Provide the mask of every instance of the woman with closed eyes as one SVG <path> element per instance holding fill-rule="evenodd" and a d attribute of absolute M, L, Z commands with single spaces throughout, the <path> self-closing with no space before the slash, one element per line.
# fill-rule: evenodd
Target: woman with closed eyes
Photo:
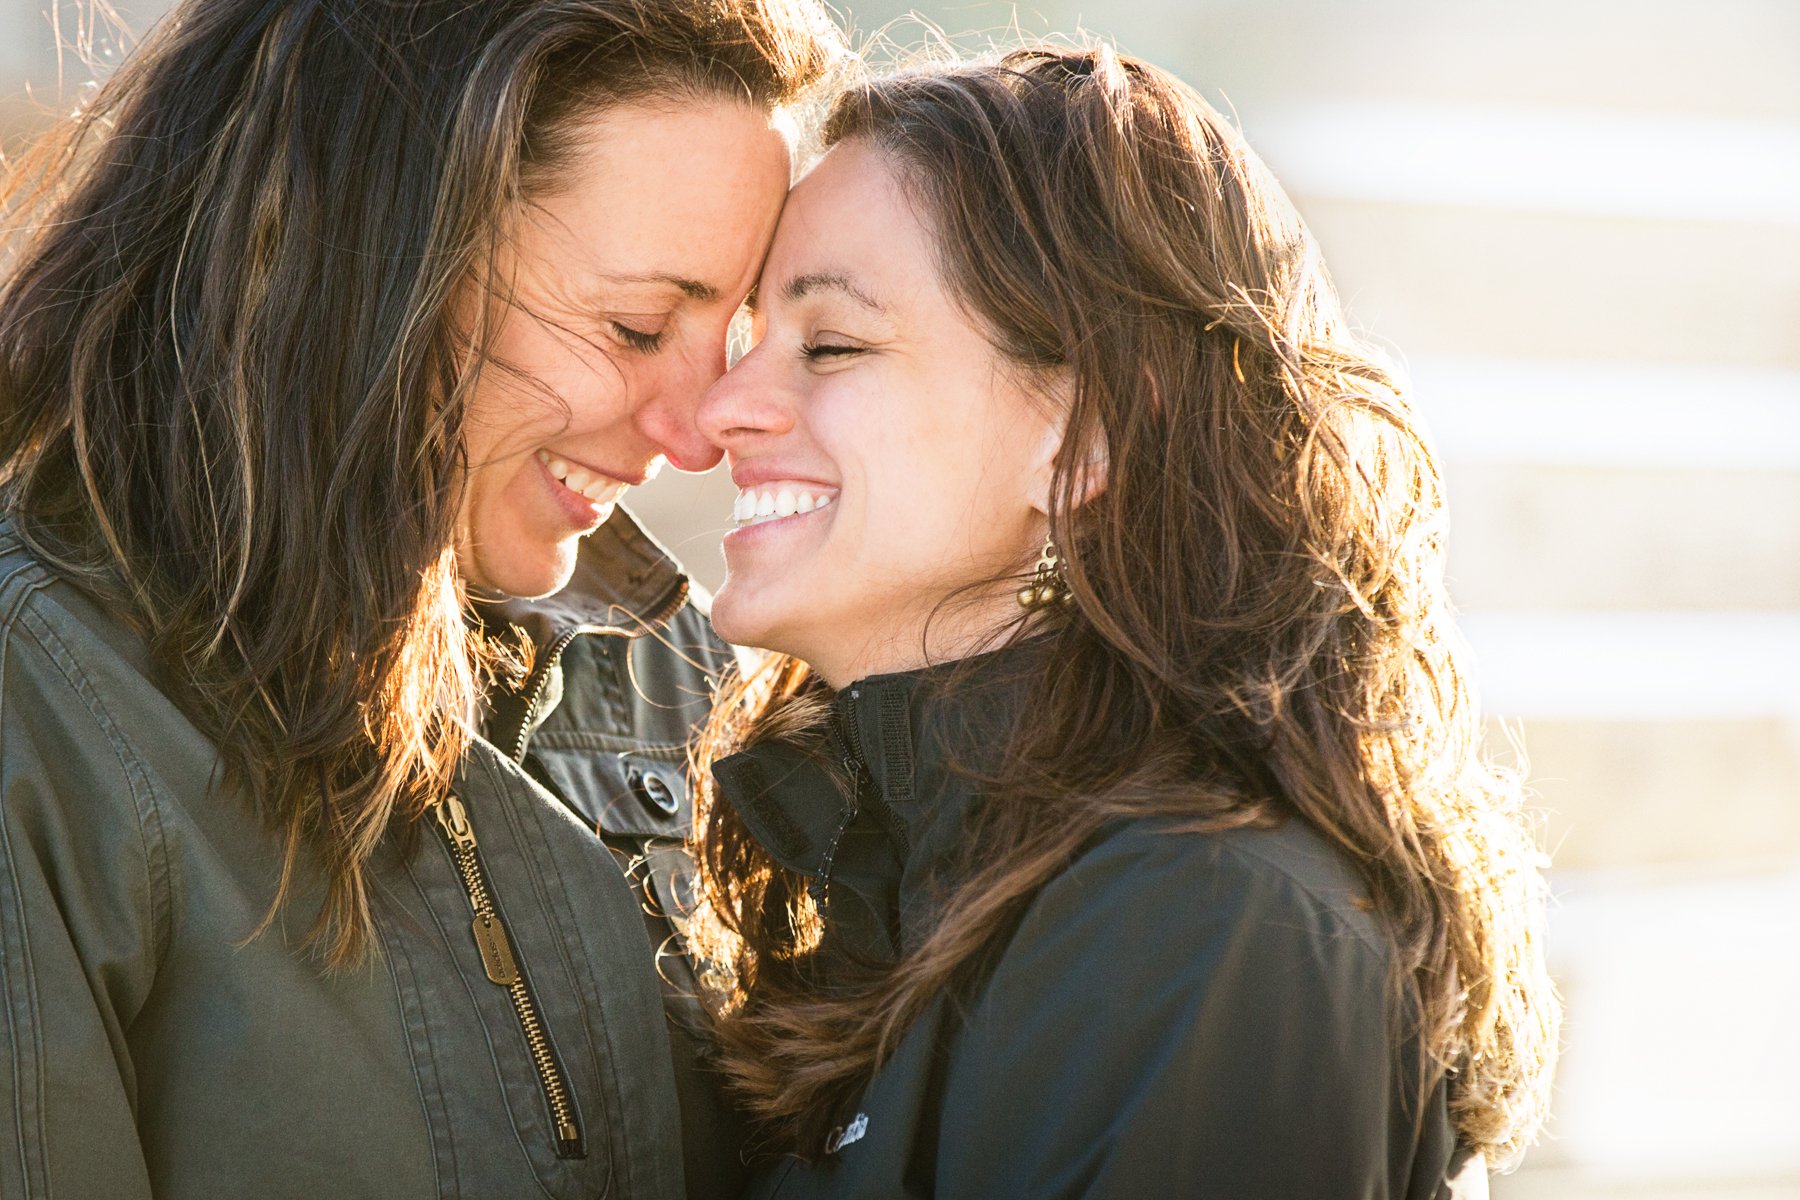
<path fill-rule="evenodd" d="M 830 114 L 825 157 L 790 195 L 757 288 L 754 347 L 702 402 L 699 425 L 728 454 L 740 497 L 713 619 L 723 637 L 776 652 L 719 705 L 701 756 L 713 776 L 698 819 L 704 902 L 692 932 L 712 961 L 724 1070 L 758 1127 L 755 1197 L 997 1197 L 1436 1198 L 1486 1195 L 1486 1166 L 1515 1156 L 1544 1116 L 1559 1012 L 1532 931 L 1541 860 L 1517 811 L 1517 781 L 1486 763 L 1441 584 L 1443 505 L 1440 477 L 1398 381 L 1348 329 L 1309 234 L 1268 174 L 1223 119 L 1167 74 L 1104 50 L 1019 50 L 994 65 L 919 70 L 852 90 Z"/>
<path fill-rule="evenodd" d="M 726 1198 L 741 1190 L 736 1120 L 713 1091 L 704 1024 L 668 921 L 691 809 L 678 761 L 730 651 L 708 628 L 704 598 L 618 501 L 662 466 L 706 471 L 722 454 L 695 426 L 697 405 L 726 367 L 727 331 L 765 256 L 792 178 L 787 115 L 845 52 L 825 10 L 808 0 L 177 0 L 108 80 L 25 155 L 0 163 L 0 1197 L 39 1200 Z"/>

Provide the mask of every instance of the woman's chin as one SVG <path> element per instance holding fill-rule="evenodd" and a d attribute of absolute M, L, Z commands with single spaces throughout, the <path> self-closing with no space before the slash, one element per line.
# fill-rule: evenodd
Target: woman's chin
<path fill-rule="evenodd" d="M 757 636 L 762 631 L 746 610 L 748 606 L 739 602 L 745 588 L 735 576 L 729 575 L 713 598 L 710 615 L 715 632 L 724 640 L 734 644 L 769 649 Z"/>
<path fill-rule="evenodd" d="M 713 598 L 711 617 L 715 632 L 727 642 L 782 653 L 795 653 L 792 639 L 782 634 L 793 625 L 793 605 L 785 605 L 758 585 L 755 579 L 728 573 L 727 579 Z"/>
<path fill-rule="evenodd" d="M 536 598 L 553 594 L 566 586 L 573 573 L 578 553 L 579 538 L 572 536 L 564 540 L 537 544 L 515 544 L 490 551 L 476 550 L 465 572 L 467 582 L 483 591 L 521 598 Z"/>

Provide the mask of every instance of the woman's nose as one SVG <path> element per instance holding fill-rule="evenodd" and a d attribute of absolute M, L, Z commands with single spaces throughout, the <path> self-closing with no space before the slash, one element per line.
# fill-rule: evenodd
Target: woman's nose
<path fill-rule="evenodd" d="M 665 362 L 661 376 L 657 379 L 653 398 L 636 412 L 636 424 L 655 443 L 673 466 L 682 471 L 704 471 L 719 462 L 720 450 L 700 428 L 695 415 L 709 387 L 723 374 L 725 366 L 724 333 L 721 329 L 716 350 L 708 343 L 705 351 L 695 349 Z"/>
<path fill-rule="evenodd" d="M 790 432 L 795 426 L 795 410 L 792 397 L 781 385 L 765 343 L 754 348 L 712 384 L 703 397 L 696 415 L 699 430 L 714 446 L 727 451 L 745 451 L 758 440 Z"/>

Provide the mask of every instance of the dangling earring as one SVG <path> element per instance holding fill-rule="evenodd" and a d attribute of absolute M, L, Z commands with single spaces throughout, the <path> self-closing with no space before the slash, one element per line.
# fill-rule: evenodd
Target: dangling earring
<path fill-rule="evenodd" d="M 1069 602 L 1071 594 L 1066 582 L 1063 563 L 1058 555 L 1052 538 L 1048 534 L 1031 582 L 1016 593 L 1017 603 L 1026 611 Z"/>

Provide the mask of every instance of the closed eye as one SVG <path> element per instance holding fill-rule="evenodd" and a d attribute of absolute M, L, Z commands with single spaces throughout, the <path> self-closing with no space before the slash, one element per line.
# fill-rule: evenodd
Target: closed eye
<path fill-rule="evenodd" d="M 662 338 L 661 330 L 652 332 L 637 329 L 613 320 L 611 324 L 617 336 L 634 350 L 644 353 L 653 353 L 659 348 Z"/>
<path fill-rule="evenodd" d="M 818 361 L 844 357 L 864 352 L 862 347 L 838 344 L 814 343 L 804 343 L 801 347 L 802 355 L 810 361 Z"/>

